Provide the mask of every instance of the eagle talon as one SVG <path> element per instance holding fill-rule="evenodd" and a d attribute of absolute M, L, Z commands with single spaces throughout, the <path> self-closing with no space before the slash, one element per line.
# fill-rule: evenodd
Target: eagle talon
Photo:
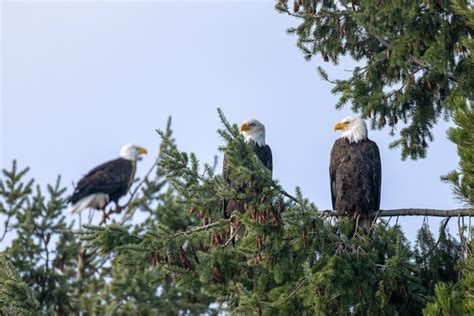
<path fill-rule="evenodd" d="M 102 215 L 102 222 L 103 222 L 105 223 L 109 217 L 109 214 L 105 209 L 101 211 L 103 212 Z"/>
<path fill-rule="evenodd" d="M 115 213 L 120 214 L 122 211 L 124 207 L 125 206 L 121 206 L 117 203 L 115 208 L 114 211 Z"/>

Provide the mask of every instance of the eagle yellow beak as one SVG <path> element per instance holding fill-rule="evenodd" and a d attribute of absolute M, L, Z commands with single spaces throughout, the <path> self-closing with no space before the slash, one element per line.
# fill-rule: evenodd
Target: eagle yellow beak
<path fill-rule="evenodd" d="M 138 152 L 141 154 L 147 154 L 148 152 L 146 148 L 142 147 L 137 147 Z"/>
<path fill-rule="evenodd" d="M 243 123 L 240 127 L 240 130 L 241 132 L 245 131 L 249 131 L 250 129 L 250 127 L 247 123 Z"/>
<path fill-rule="evenodd" d="M 336 123 L 334 127 L 334 131 L 340 130 L 344 130 L 347 126 L 347 124 L 345 123 Z"/>

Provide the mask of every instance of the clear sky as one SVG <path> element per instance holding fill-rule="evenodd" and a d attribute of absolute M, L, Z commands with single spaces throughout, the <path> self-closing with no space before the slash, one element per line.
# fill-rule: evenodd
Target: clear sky
<path fill-rule="evenodd" d="M 319 78 L 315 70 L 317 65 L 325 66 L 334 77 L 345 77 L 354 64 L 349 60 L 335 68 L 317 58 L 307 63 L 295 45 L 296 38 L 285 33 L 286 29 L 300 22 L 292 18 L 279 14 L 273 9 L 274 1 L 209 1 L 165 2 L 155 1 L 49 2 L 8 0 L 1 2 L 1 168 L 9 168 L 13 159 L 17 159 L 20 166 L 31 166 L 30 175 L 41 184 L 53 182 L 58 174 L 62 175 L 63 183 L 71 190 L 71 183 L 97 164 L 117 156 L 122 143 L 132 142 L 147 147 L 151 153 L 139 166 L 139 174 L 150 168 L 160 141 L 154 129 L 164 128 L 168 115 L 172 115 L 176 141 L 182 150 L 195 152 L 202 162 L 211 162 L 222 142 L 216 132 L 220 125 L 216 108 L 221 107 L 231 122 L 239 123 L 248 118 L 257 118 L 266 125 L 268 144 L 272 147 L 274 158 L 274 175 L 289 193 L 297 186 L 321 209 L 331 209 L 328 169 L 330 148 L 339 134 L 332 132 L 333 124 L 350 113 L 350 109 L 334 110 L 338 98 L 330 93 L 331 85 Z M 394 140 L 386 131 L 371 131 L 368 136 L 380 146 L 383 171 L 381 209 L 420 207 L 446 209 L 459 207 L 448 185 L 441 182 L 438 177 L 457 167 L 458 160 L 454 145 L 446 139 L 447 122 L 441 122 L 434 130 L 435 141 L 431 145 L 426 159 L 418 161 L 400 161 L 400 150 L 390 150 L 387 145 Z M 408 236 L 412 241 L 424 218 L 409 218 L 401 221 Z M 429 219 L 433 229 L 437 231 L 438 220 Z"/>

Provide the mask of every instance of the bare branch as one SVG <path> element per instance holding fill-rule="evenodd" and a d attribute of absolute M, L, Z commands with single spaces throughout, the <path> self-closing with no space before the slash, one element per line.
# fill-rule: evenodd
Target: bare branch
<path fill-rule="evenodd" d="M 174 235 L 170 237 L 173 238 L 184 235 L 189 235 L 194 233 L 197 232 L 209 229 L 210 228 L 224 224 L 229 222 L 229 220 L 225 219 L 226 220 L 222 220 L 205 225 L 191 228 L 191 229 L 174 234 Z"/>
<path fill-rule="evenodd" d="M 298 199 L 290 194 L 283 189 L 281 187 L 280 190 L 279 190 L 281 194 L 282 194 L 293 201 L 293 202 L 298 203 L 299 203 Z"/>
<path fill-rule="evenodd" d="M 381 210 L 369 213 L 369 217 L 382 217 L 405 216 L 421 216 L 444 217 L 469 217 L 474 216 L 474 209 L 470 208 L 465 208 L 446 210 L 432 209 L 410 208 L 403 208 L 405 209 Z M 344 216 L 341 212 L 334 210 L 325 210 L 321 211 L 321 215 L 328 216 Z"/>
<path fill-rule="evenodd" d="M 382 217 L 415 216 L 419 216 L 448 217 L 470 217 L 474 216 L 474 209 L 470 208 L 463 208 L 447 210 L 430 209 L 412 208 L 402 208 L 404 209 L 383 210 L 379 210 L 371 212 L 367 217 L 372 217 L 377 218 Z M 324 217 L 328 217 L 345 216 L 345 213 L 335 210 L 320 210 L 320 215 Z M 279 192 L 294 202 L 300 204 L 297 198 L 293 196 L 280 187 Z"/>

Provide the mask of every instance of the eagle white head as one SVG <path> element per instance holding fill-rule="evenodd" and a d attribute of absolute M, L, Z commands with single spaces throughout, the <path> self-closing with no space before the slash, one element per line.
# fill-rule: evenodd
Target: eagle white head
<path fill-rule="evenodd" d="M 345 118 L 338 123 L 335 124 L 334 129 L 335 131 L 340 130 L 342 131 L 342 137 L 347 138 L 350 143 L 356 143 L 362 140 L 367 139 L 368 132 L 366 123 L 359 117 L 350 116 Z"/>
<path fill-rule="evenodd" d="M 243 136 L 244 136 L 245 140 L 245 141 L 249 142 L 254 141 L 257 145 L 261 146 L 265 146 L 265 127 L 262 123 L 257 120 L 253 119 L 251 119 L 243 122 L 240 127 L 240 131 Z"/>
<path fill-rule="evenodd" d="M 124 159 L 135 161 L 139 158 L 141 154 L 147 154 L 147 149 L 144 149 L 146 148 L 131 144 L 126 144 L 121 147 L 121 148 L 119 156 Z"/>

